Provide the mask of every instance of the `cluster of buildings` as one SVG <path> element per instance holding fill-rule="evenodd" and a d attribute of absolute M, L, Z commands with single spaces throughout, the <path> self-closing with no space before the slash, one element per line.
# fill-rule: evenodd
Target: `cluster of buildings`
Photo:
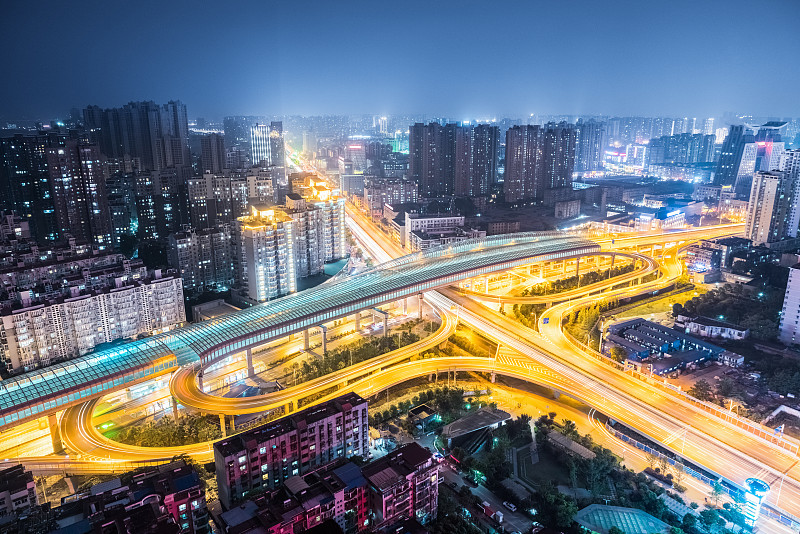
<path fill-rule="evenodd" d="M 626 352 L 626 365 L 636 369 L 658 375 L 668 375 L 689 368 L 693 368 L 707 361 L 716 361 L 725 365 L 736 366 L 743 364 L 742 357 L 723 348 L 700 339 L 686 332 L 695 332 L 706 337 L 731 337 L 742 340 L 749 332 L 738 329 L 735 325 L 719 322 L 712 324 L 706 318 L 684 317 L 685 330 L 681 331 L 639 318 L 619 322 L 607 327 L 600 350 L 609 355 L 612 347 L 618 347 Z M 708 329 L 716 326 L 716 330 Z"/>
<path fill-rule="evenodd" d="M 406 521 L 415 521 L 423 525 L 435 518 L 438 498 L 438 466 L 431 453 L 414 443 L 402 447 L 381 458 L 362 464 L 369 458 L 368 403 L 356 394 L 350 393 L 215 443 L 214 454 L 220 502 L 225 510 L 219 517 L 223 531 L 241 534 L 264 532 L 288 534 L 304 531 L 327 520 L 334 520 L 344 532 L 370 531 Z"/>
<path fill-rule="evenodd" d="M 93 486 L 86 490 L 62 498 L 59 506 L 52 507 L 47 503 L 39 503 L 33 475 L 20 464 L 0 471 L 0 532 L 28 532 L 84 534 L 99 532 L 135 532 L 145 534 L 206 534 L 211 532 L 204 486 L 196 469 L 182 460 L 155 467 L 151 467 Z"/>
<path fill-rule="evenodd" d="M 85 354 L 101 344 L 159 333 L 181 325 L 186 321 L 181 278 L 175 272 L 147 269 L 139 258 L 130 260 L 124 255 L 88 245 L 78 245 L 74 237 L 66 245 L 41 248 L 31 238 L 27 220 L 13 213 L 6 213 L 0 221 L 1 234 L 0 245 L 0 282 L 3 288 L 0 296 L 0 370 L 5 374 L 16 374 Z"/>

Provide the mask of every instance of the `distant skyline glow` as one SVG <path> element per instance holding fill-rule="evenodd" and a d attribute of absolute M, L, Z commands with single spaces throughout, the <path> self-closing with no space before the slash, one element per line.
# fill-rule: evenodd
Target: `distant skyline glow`
<path fill-rule="evenodd" d="M 592 114 L 691 117 L 719 116 L 727 112 L 780 117 L 800 116 L 797 92 L 800 82 L 796 59 L 800 54 L 800 3 L 795 0 L 722 0 L 657 2 L 621 1 L 611 5 L 593 0 L 553 1 L 528 0 L 499 4 L 472 1 L 408 2 L 295 2 L 239 1 L 209 9 L 209 3 L 141 1 L 135 4 L 99 2 L 66 3 L 49 0 L 40 3 L 12 2 L 5 6 L 0 31 L 5 47 L 4 83 L 0 87 L 0 119 L 48 120 L 66 117 L 70 108 L 96 104 L 107 108 L 135 100 L 181 100 L 187 104 L 190 116 L 217 120 L 226 115 L 423 114 L 460 118 L 521 118 L 532 114 Z"/>

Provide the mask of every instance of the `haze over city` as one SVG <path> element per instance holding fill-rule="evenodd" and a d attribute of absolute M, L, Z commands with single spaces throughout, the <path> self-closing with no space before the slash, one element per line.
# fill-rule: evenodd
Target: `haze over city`
<path fill-rule="evenodd" d="M 795 534 L 800 531 L 800 71 L 800 4 L 797 0 L 632 2 L 564 1 L 460 2 L 112 2 L 44 2 L 3 5 L 0 110 L 0 534 Z"/>
<path fill-rule="evenodd" d="M 796 29 L 800 5 L 792 0 L 726 0 L 657 2 L 517 1 L 499 5 L 482 2 L 300 2 L 239 1 L 212 8 L 189 2 L 139 2 L 135 10 L 123 3 L 83 2 L 77 5 L 49 0 L 42 3 L 9 2 L 0 21 L 0 38 L 6 45 L 5 82 L 0 90 L 0 116 L 7 120 L 63 118 L 69 108 L 97 104 L 105 107 L 141 98 L 162 101 L 179 98 L 188 104 L 193 116 L 221 119 L 225 115 L 285 115 L 422 113 L 465 119 L 483 117 L 521 117 L 532 113 L 569 114 L 694 116 L 730 113 L 784 116 L 800 115 L 794 88 L 800 81 L 800 70 L 792 66 L 800 51 Z"/>

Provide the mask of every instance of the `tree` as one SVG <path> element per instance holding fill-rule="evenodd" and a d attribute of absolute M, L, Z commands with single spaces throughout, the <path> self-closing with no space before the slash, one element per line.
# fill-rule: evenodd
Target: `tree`
<path fill-rule="evenodd" d="M 704 379 L 699 379 L 687 392 L 688 394 L 702 401 L 706 401 L 712 398 L 712 388 L 710 384 Z"/>
<path fill-rule="evenodd" d="M 577 513 L 578 509 L 576 502 L 573 499 L 562 494 L 554 487 L 552 483 L 546 483 L 540 489 L 532 498 L 533 506 L 537 511 L 537 516 L 542 524 L 551 528 L 558 529 L 565 529 L 571 526 L 574 517 Z"/>
<path fill-rule="evenodd" d="M 679 303 L 674 303 L 672 309 L 672 313 L 673 317 L 684 314 L 684 309 L 683 305 Z"/>
<path fill-rule="evenodd" d="M 677 489 L 682 486 L 682 481 L 685 477 L 686 473 L 686 468 L 682 461 L 676 461 L 673 467 L 675 487 Z"/>
<path fill-rule="evenodd" d="M 613 346 L 610 350 L 610 357 L 615 361 L 622 363 L 627 359 L 628 354 L 626 350 L 621 347 L 617 346 Z"/>
<path fill-rule="evenodd" d="M 654 469 L 658 462 L 659 458 L 656 454 L 649 450 L 646 454 L 646 460 L 648 464 L 651 469 Z"/>
<path fill-rule="evenodd" d="M 718 480 L 714 482 L 714 483 L 711 489 L 711 496 L 716 506 L 718 506 L 719 500 L 724 493 L 724 489 L 720 481 Z"/>
<path fill-rule="evenodd" d="M 658 462 L 659 467 L 664 475 L 666 475 L 669 469 L 670 464 L 669 463 L 668 458 L 663 455 L 659 457 Z"/>
<path fill-rule="evenodd" d="M 706 509 L 700 512 L 700 520 L 707 529 L 708 529 L 719 522 L 720 518 L 719 512 L 715 509 Z"/>
<path fill-rule="evenodd" d="M 563 431 L 564 435 L 571 438 L 573 437 L 577 437 L 578 434 L 576 424 L 570 420 L 566 418 L 562 420 L 563 427 Z"/>

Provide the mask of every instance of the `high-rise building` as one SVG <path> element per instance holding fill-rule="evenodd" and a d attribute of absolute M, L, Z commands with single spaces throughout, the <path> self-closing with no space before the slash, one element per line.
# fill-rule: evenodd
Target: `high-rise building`
<path fill-rule="evenodd" d="M 242 500 L 248 493 L 261 488 L 275 489 L 294 476 L 301 475 L 341 458 L 367 457 L 369 441 L 368 410 L 367 401 L 354 393 L 350 393 L 311 407 L 215 443 L 214 455 L 220 503 L 227 509 Z"/>
<path fill-rule="evenodd" d="M 206 290 L 224 291 L 232 286 L 234 281 L 234 246 L 230 224 L 216 227 L 197 230 L 191 228 L 169 235 L 167 254 L 169 265 L 179 273 L 183 281 L 183 287 L 186 294 L 199 293 Z"/>
<path fill-rule="evenodd" d="M 581 118 L 576 125 L 578 130 L 575 154 L 575 170 L 579 172 L 590 172 L 603 170 L 604 154 L 607 142 L 606 137 L 606 126 L 604 122 L 599 122 L 592 119 L 584 122 Z"/>
<path fill-rule="evenodd" d="M 138 224 L 137 228 L 139 239 L 154 239 L 163 238 L 174 232 L 180 231 L 183 226 L 191 224 L 188 193 L 188 182 L 181 171 L 175 168 L 135 174 L 136 192 L 136 206 L 138 217 Z"/>
<path fill-rule="evenodd" d="M 270 127 L 265 124 L 256 124 L 251 127 L 251 160 L 256 165 L 265 166 L 269 166 L 272 160 L 271 156 Z"/>
<path fill-rule="evenodd" d="M 749 145 L 754 145 L 750 148 L 754 149 L 755 138 L 751 130 L 747 129 L 744 125 L 731 125 L 723 143 L 714 180 L 715 185 L 725 185 L 736 186 L 737 180 L 741 181 L 740 176 L 747 176 L 747 169 L 742 167 L 743 156 L 745 155 L 745 148 Z"/>
<path fill-rule="evenodd" d="M 191 162 L 188 141 L 188 122 L 186 106 L 179 101 L 171 101 L 163 105 L 159 105 L 151 101 L 145 102 L 131 102 L 120 108 L 102 109 L 96 106 L 89 106 L 84 111 L 84 123 L 98 143 L 103 154 L 109 158 L 139 158 L 143 169 L 147 171 L 178 167 L 190 168 Z"/>
<path fill-rule="evenodd" d="M 715 136 L 699 134 L 680 134 L 671 136 L 664 136 L 652 139 L 648 145 L 648 165 L 708 163 L 713 162 L 715 147 Z"/>
<path fill-rule="evenodd" d="M 138 226 L 138 215 L 136 201 L 136 179 L 134 173 L 115 172 L 106 181 L 106 187 L 111 221 L 112 241 L 115 248 L 121 248 L 124 240 L 137 234 Z"/>
<path fill-rule="evenodd" d="M 800 343 L 800 264 L 792 266 L 789 270 L 789 275 L 781 313 L 779 338 L 781 342 L 787 345 L 794 345 Z"/>
<path fill-rule="evenodd" d="M 69 235 L 81 241 L 94 244 L 101 250 L 112 247 L 112 226 L 108 198 L 99 149 L 96 145 L 84 145 L 69 139 L 64 145 L 48 149 L 47 156 L 53 202 L 60 235 L 64 236 Z"/>
<path fill-rule="evenodd" d="M 116 278 L 112 287 L 96 290 L 86 290 L 74 285 L 68 297 L 48 298 L 40 296 L 31 290 L 19 291 L 19 305 L 3 308 L 0 317 L 2 328 L 0 339 L 6 369 L 12 373 L 24 372 L 91 352 L 97 345 L 144 334 L 154 334 L 168 330 L 186 321 L 181 279 L 176 275 L 163 275 L 157 270 L 152 277 L 142 280 L 134 280 L 124 275 Z"/>
<path fill-rule="evenodd" d="M 308 156 L 312 156 L 316 153 L 317 149 L 317 142 L 315 133 L 312 131 L 304 131 L 302 137 L 302 150 L 303 154 Z"/>
<path fill-rule="evenodd" d="M 220 173 L 227 167 L 226 155 L 224 137 L 219 134 L 213 133 L 201 138 L 201 167 L 203 172 Z"/>
<path fill-rule="evenodd" d="M 474 197 L 488 195 L 497 178 L 499 131 L 497 126 L 485 124 L 481 124 L 473 126 L 458 126 L 455 135 L 454 164 L 454 195 Z"/>
<path fill-rule="evenodd" d="M 504 186 L 505 199 L 508 203 L 541 199 L 547 190 L 571 187 L 574 164 L 576 137 L 576 130 L 574 126 L 564 123 L 557 124 L 549 123 L 543 127 L 537 125 L 515 126 L 506 131 L 506 166 Z"/>
<path fill-rule="evenodd" d="M 65 138 L 55 133 L 17 134 L 9 136 L 0 136 L 0 206 L 5 210 L 15 210 L 19 216 L 28 221 L 33 238 L 42 244 L 59 240 L 61 236 L 56 215 L 48 168 L 48 149 L 65 145 Z"/>
<path fill-rule="evenodd" d="M 250 215 L 237 218 L 238 234 L 237 254 L 240 258 L 238 271 L 239 285 L 244 290 L 246 298 L 253 302 L 260 303 L 296 291 L 296 276 L 295 271 L 293 219 L 284 212 L 262 206 L 252 206 Z"/>
<path fill-rule="evenodd" d="M 797 220 L 797 215 L 792 213 L 792 209 L 798 205 L 791 200 L 795 193 L 796 184 L 787 173 L 779 171 L 757 171 L 753 177 L 746 219 L 745 237 L 751 240 L 754 245 L 763 245 L 777 242 L 797 234 L 797 228 L 793 229 L 789 227 L 791 221 Z"/>
<path fill-rule="evenodd" d="M 454 153 L 455 149 L 456 125 L 451 123 L 444 126 L 434 122 L 428 124 L 416 123 L 410 127 L 409 138 L 409 178 L 419 184 L 421 196 L 432 198 L 452 195 L 454 191 L 455 173 Z"/>

